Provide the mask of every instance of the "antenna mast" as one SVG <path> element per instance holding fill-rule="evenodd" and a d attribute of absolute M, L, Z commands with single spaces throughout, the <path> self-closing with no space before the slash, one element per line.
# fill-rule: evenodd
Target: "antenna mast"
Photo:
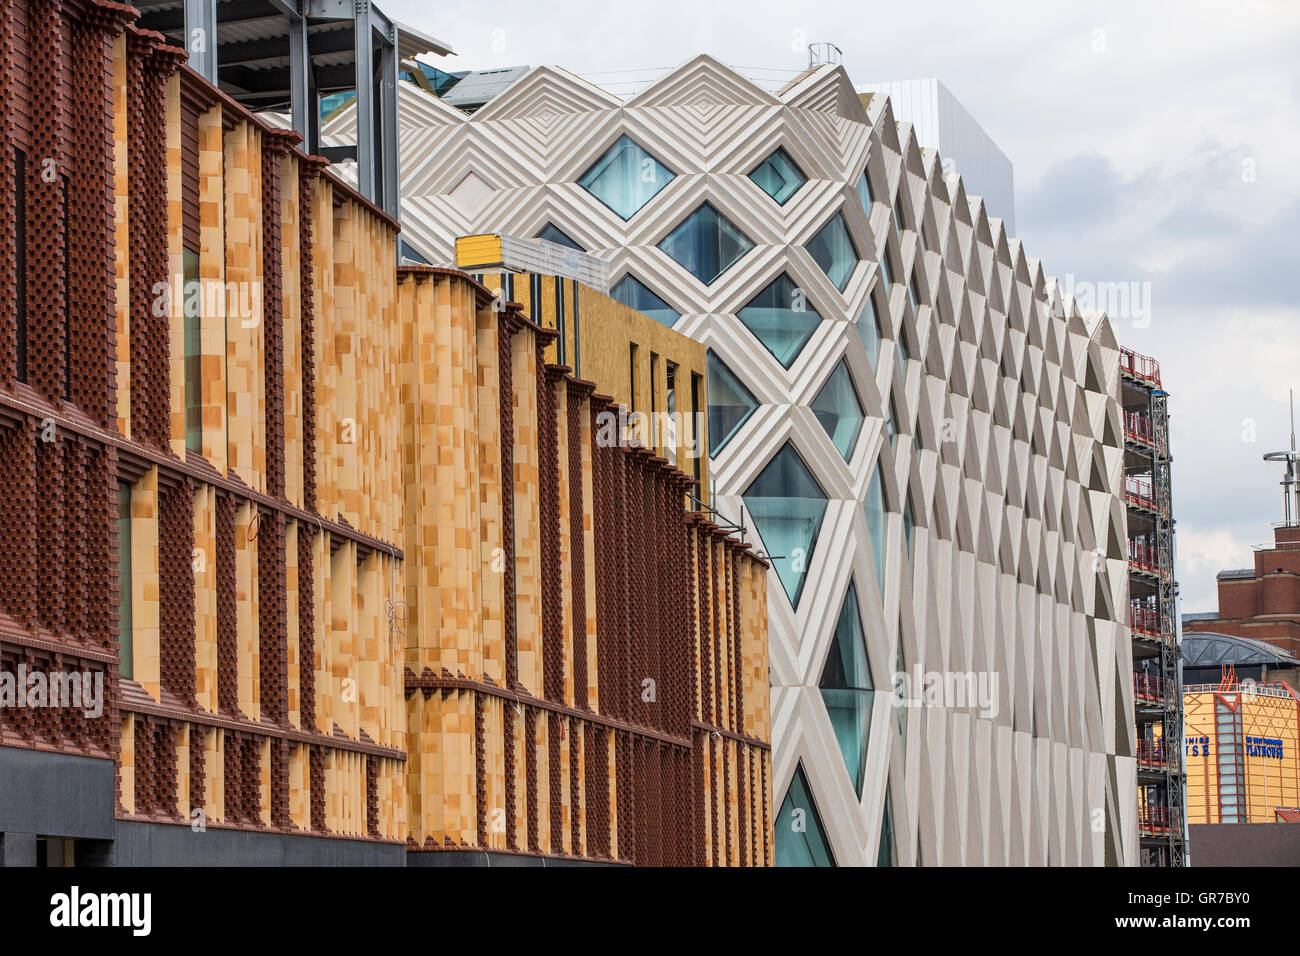
<path fill-rule="evenodd" d="M 1297 453 L 1295 431 L 1294 390 L 1290 389 L 1290 418 L 1291 430 L 1290 451 L 1281 451 L 1265 454 L 1262 460 L 1285 462 L 1286 468 L 1284 476 L 1281 482 L 1284 508 L 1284 526 L 1289 527 L 1294 526 L 1300 516 L 1300 479 L 1297 475 Z"/>

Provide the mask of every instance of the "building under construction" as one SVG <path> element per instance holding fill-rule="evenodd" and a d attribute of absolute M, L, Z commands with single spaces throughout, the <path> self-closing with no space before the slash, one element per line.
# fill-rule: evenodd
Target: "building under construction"
<path fill-rule="evenodd" d="M 1143 866 L 1185 866 L 1184 773 L 1181 744 L 1183 720 L 1174 570 L 1174 522 L 1172 516 L 1167 396 L 1161 384 L 1158 362 L 1126 349 L 1121 350 L 1121 380 L 1125 448 L 1124 465 L 1128 527 L 1129 591 L 1134 679 L 1139 837 Z"/>

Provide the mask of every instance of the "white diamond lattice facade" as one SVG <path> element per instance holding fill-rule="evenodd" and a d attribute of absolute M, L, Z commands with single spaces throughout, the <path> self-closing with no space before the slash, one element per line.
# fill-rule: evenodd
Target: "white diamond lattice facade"
<path fill-rule="evenodd" d="M 532 237 L 550 228 L 610 263 L 615 295 L 709 345 L 715 506 L 747 526 L 773 560 L 769 589 L 774 757 L 773 810 L 779 853 L 784 862 L 844 865 L 1027 864 L 1132 865 L 1137 851 L 1134 743 L 1118 348 L 1105 316 L 1086 316 L 962 186 L 879 97 L 859 99 L 842 67 L 819 66 L 772 94 L 703 55 L 677 68 L 627 102 L 561 70 L 537 67 L 471 116 L 405 83 L 400 96 L 402 237 L 432 264 L 451 264 L 455 237 L 485 231 Z M 916 706 L 897 707 L 897 673 L 905 671 Z M 347 135 L 345 112 L 325 132 Z"/>

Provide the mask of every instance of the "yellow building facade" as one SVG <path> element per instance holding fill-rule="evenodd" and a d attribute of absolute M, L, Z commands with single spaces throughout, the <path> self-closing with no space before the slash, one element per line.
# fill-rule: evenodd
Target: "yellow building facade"
<path fill-rule="evenodd" d="M 1185 717 L 1184 737 L 1187 778 L 1186 801 L 1188 823 L 1277 823 L 1277 809 L 1300 806 L 1300 760 L 1296 751 L 1300 740 L 1300 700 L 1289 686 L 1283 682 L 1239 683 L 1225 685 L 1188 685 L 1184 695 Z"/>
<path fill-rule="evenodd" d="M 565 276 L 514 270 L 503 264 L 502 238 L 493 234 L 460 238 L 456 245 L 457 267 L 476 275 L 503 302 L 519 302 L 524 314 L 546 329 L 558 333 L 546 349 L 546 361 L 569 367 L 577 378 L 597 384 L 598 389 L 627 411 L 622 433 L 651 448 L 697 482 L 697 496 L 708 502 L 708 463 L 706 347 L 699 342 L 626 305 L 586 283 Z"/>

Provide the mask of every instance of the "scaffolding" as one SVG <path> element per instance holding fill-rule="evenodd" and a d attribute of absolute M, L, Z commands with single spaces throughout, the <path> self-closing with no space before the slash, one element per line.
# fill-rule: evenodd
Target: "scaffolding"
<path fill-rule="evenodd" d="M 1125 494 L 1128 517 L 1128 555 L 1130 582 L 1130 617 L 1134 664 L 1135 712 L 1139 740 L 1135 741 L 1139 799 L 1139 835 L 1143 865 L 1179 867 L 1186 866 L 1185 777 L 1183 738 L 1183 703 L 1177 619 L 1177 594 L 1168 424 L 1167 393 L 1162 389 L 1158 362 L 1123 348 L 1121 352 L 1121 385 L 1123 409 Z"/>

